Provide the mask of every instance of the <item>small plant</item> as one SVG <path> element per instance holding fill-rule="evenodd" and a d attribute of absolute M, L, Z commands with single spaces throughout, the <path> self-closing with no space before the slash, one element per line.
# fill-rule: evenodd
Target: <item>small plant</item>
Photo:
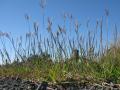
<path fill-rule="evenodd" d="M 81 78 L 85 79 L 86 76 L 87 80 L 93 78 L 97 80 L 98 82 L 101 78 L 103 81 L 109 81 L 115 83 L 119 83 L 120 81 L 120 44 L 118 36 L 118 31 L 117 26 L 115 23 L 114 36 L 114 41 L 110 43 L 113 45 L 108 45 L 109 44 L 108 37 L 108 27 L 107 30 L 107 41 L 106 39 L 103 33 L 104 29 L 104 17 L 103 17 L 99 20 L 97 20 L 95 28 L 94 27 L 91 31 L 90 24 L 90 20 L 87 21 L 86 31 L 87 35 L 82 35 L 82 31 L 80 27 L 82 25 L 78 20 L 74 19 L 72 14 L 70 14 L 64 13 L 63 18 L 64 25 L 58 25 L 54 24 L 58 27 L 54 30 L 53 28 L 53 23 L 54 23 L 50 17 L 47 20 L 47 26 L 45 31 L 43 28 L 45 35 L 42 35 L 41 30 L 42 32 L 42 28 L 39 27 L 39 23 L 35 22 L 33 22 L 33 31 L 30 25 L 31 21 L 29 16 L 25 15 L 26 20 L 28 25 L 28 31 L 26 34 L 25 39 L 21 36 L 17 38 L 17 41 L 11 34 L 4 32 L 0 31 L 0 42 L 1 46 L 0 49 L 0 53 L 2 61 L 2 65 L 0 67 L 0 76 L 18 76 L 18 75 L 25 79 L 33 79 L 47 81 L 56 83 L 57 82 L 71 80 L 81 80 Z M 43 27 L 45 18 L 44 11 L 46 4 L 45 0 L 41 0 L 41 1 L 40 5 L 43 11 Z M 6 47 L 6 46 L 9 42 L 10 47 L 15 55 L 15 59 L 13 61 L 11 58 L 11 51 L 10 54 Z M 110 12 L 106 11 L 106 18 L 108 18 L 109 13 Z M 68 20 L 70 24 L 69 28 L 66 23 L 67 23 L 67 19 Z M 106 44 L 104 43 L 105 41 L 106 40 Z M 106 48 L 107 45 L 107 49 Z"/>

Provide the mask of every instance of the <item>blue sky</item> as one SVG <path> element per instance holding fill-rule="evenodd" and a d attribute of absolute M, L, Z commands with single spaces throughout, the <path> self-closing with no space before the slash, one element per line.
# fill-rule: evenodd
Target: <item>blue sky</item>
<path fill-rule="evenodd" d="M 47 2 L 45 10 L 45 18 L 50 17 L 51 17 L 54 24 L 53 30 L 54 29 L 56 29 L 58 24 L 63 24 L 63 18 L 61 17 L 63 13 L 64 12 L 71 13 L 75 19 L 79 19 L 77 20 L 83 25 L 82 29 L 87 29 L 86 28 L 86 23 L 89 18 L 90 20 L 90 25 L 93 26 L 95 25 L 97 19 L 99 19 L 103 16 L 104 19 L 105 17 L 105 8 L 108 8 L 110 13 L 108 21 L 109 23 L 109 29 L 113 29 L 113 25 L 116 23 L 118 27 L 118 31 L 120 28 L 120 0 L 47 0 Z M 0 31 L 7 32 L 11 32 L 13 36 L 18 37 L 16 36 L 24 35 L 28 30 L 28 24 L 27 24 L 24 16 L 27 14 L 31 17 L 30 20 L 31 24 L 30 26 L 32 30 L 33 26 L 32 28 L 32 22 L 38 22 L 40 26 L 40 31 L 42 28 L 42 21 L 43 23 L 42 14 L 42 9 L 41 9 L 39 4 L 40 2 L 40 0 L 0 0 Z M 86 31 L 84 30 L 83 33 L 86 33 Z M 43 35 L 45 35 L 43 31 Z M 105 30 L 104 33 L 106 33 Z M 46 24 L 46 21 L 45 22 Z"/>
<path fill-rule="evenodd" d="M 99 17 L 104 16 L 104 11 L 106 7 L 109 8 L 110 13 L 109 20 L 111 24 L 117 23 L 118 26 L 120 26 L 120 21 L 119 23 L 120 17 L 120 9 L 119 3 L 120 5 L 120 0 L 47 0 L 47 4 L 45 12 L 45 18 L 49 17 L 48 16 L 53 18 L 53 21 L 57 24 L 61 23 L 61 14 L 64 12 L 72 13 L 74 17 L 78 19 L 81 22 L 79 23 L 85 24 L 88 18 L 91 20 L 91 23 L 95 23 L 96 19 L 101 18 Z M 0 0 L 0 29 L 1 31 L 12 32 L 12 34 L 17 34 L 15 35 L 21 34 L 21 35 L 27 31 L 28 27 L 25 20 L 24 16 L 26 13 L 30 15 L 31 17 L 31 21 L 36 21 L 42 24 L 42 14 L 41 9 L 39 5 L 39 1 L 41 0 Z"/>

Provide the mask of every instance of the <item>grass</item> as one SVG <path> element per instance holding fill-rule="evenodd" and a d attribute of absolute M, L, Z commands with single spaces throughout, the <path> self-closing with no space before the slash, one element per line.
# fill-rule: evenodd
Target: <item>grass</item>
<path fill-rule="evenodd" d="M 95 82 L 99 82 L 103 81 L 107 82 L 120 83 L 120 66 L 119 55 L 118 53 L 117 58 L 113 58 L 111 54 L 110 54 L 101 58 L 101 60 L 99 61 L 76 62 L 74 59 L 70 61 L 71 60 L 68 60 L 64 62 L 51 62 L 51 61 L 44 58 L 38 57 L 33 58 L 28 61 L 24 62 L 16 63 L 9 64 L 1 67 L 0 70 L 1 73 L 0 74 L 2 76 L 19 76 L 24 79 L 28 79 L 38 81 L 42 81 L 44 80 L 49 82 L 56 83 L 63 81 L 75 80 L 78 81 L 85 80 L 86 82 L 86 77 L 91 83 Z"/>
<path fill-rule="evenodd" d="M 85 82 L 88 81 L 92 83 L 97 82 L 103 82 L 103 81 L 107 82 L 120 83 L 120 45 L 117 33 L 117 27 L 115 24 L 115 28 L 113 38 L 114 39 L 113 44 L 109 45 L 108 44 L 108 32 L 112 32 L 108 30 L 107 31 L 107 40 L 106 45 L 103 45 L 103 40 L 105 40 L 104 36 L 103 35 L 103 19 L 98 20 L 95 27 L 92 32 L 89 28 L 89 20 L 87 23 L 87 29 L 86 33 L 89 35 L 85 36 L 81 34 L 80 28 L 81 24 L 77 21 L 70 14 L 70 16 L 66 14 L 64 16 L 64 25 L 58 25 L 58 27 L 55 32 L 52 29 L 52 23 L 53 23 L 49 17 L 47 23 L 47 28 L 45 32 L 47 33 L 46 36 L 42 36 L 39 25 L 35 22 L 33 22 L 33 26 L 34 28 L 32 32 L 29 25 L 29 32 L 26 33 L 26 39 L 25 37 L 23 41 L 23 37 L 18 38 L 17 42 L 15 42 L 15 38 L 14 38 L 8 33 L 4 32 L 0 32 L 0 38 L 2 47 L 0 49 L 0 53 L 2 61 L 2 64 L 0 68 L 0 76 L 18 76 L 24 79 L 28 79 L 36 81 L 46 81 L 54 83 L 58 83 L 64 81 L 81 81 Z M 15 59 L 11 61 L 10 54 L 7 50 L 6 46 L 6 42 L 10 44 L 12 49 L 14 52 Z M 65 24 L 66 20 L 66 18 L 70 20 L 67 22 L 71 24 L 69 29 Z M 29 16 L 26 15 L 26 19 L 28 24 L 30 23 Z M 44 21 L 44 15 L 43 17 L 43 23 Z M 99 35 L 99 39 L 98 41 L 98 37 Z M 70 35 L 73 34 L 74 32 L 74 35 Z"/>

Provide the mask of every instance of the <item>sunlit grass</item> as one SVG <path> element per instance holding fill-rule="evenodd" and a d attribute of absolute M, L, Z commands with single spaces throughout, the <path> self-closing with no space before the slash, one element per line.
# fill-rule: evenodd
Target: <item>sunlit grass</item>
<path fill-rule="evenodd" d="M 96 24 L 96 28 L 93 28 L 93 31 L 89 30 L 89 21 L 87 23 L 87 28 L 88 30 L 86 30 L 87 35 L 85 36 L 81 34 L 80 28 L 81 24 L 77 21 L 72 18 L 73 17 L 69 18 L 70 16 L 65 15 L 64 18 L 64 23 L 65 21 L 66 23 L 66 18 L 71 20 L 67 21 L 70 23 L 70 27 L 72 27 L 72 23 L 74 28 L 69 30 L 65 24 L 65 22 L 64 25 L 58 25 L 57 31 L 53 31 L 52 23 L 53 23 L 49 17 L 47 23 L 47 28 L 45 32 L 48 34 L 44 37 L 40 37 L 42 36 L 41 34 L 39 25 L 35 22 L 33 22 L 33 24 L 34 30 L 26 33 L 26 37 L 23 42 L 23 37 L 18 38 L 18 42 L 15 42 L 15 38 L 14 38 L 8 33 L 4 32 L 0 32 L 0 36 L 1 42 L 2 47 L 0 49 L 0 53 L 2 61 L 2 64 L 0 68 L 0 76 L 18 76 L 24 79 L 28 79 L 38 81 L 46 81 L 56 83 L 64 81 L 80 81 L 78 82 L 85 81 L 83 82 L 88 81 L 92 83 L 97 82 L 105 81 L 106 82 L 120 83 L 120 43 L 117 41 L 119 40 L 117 36 L 117 26 L 115 25 L 113 45 L 108 45 L 108 35 L 107 36 L 107 45 L 103 45 L 103 39 L 104 41 L 103 32 L 103 19 L 100 19 Z M 11 60 L 10 55 L 5 46 L 5 42 L 9 42 L 7 41 L 11 42 L 8 44 L 12 45 L 12 50 L 14 50 L 15 58 L 14 60 Z M 30 22 L 29 17 L 30 16 L 26 16 L 26 19 L 28 23 Z M 98 36 L 97 32 L 100 32 L 99 36 Z M 108 34 L 108 30 L 107 29 L 107 34 Z M 75 21 L 75 23 L 73 22 L 71 21 Z M 99 41 L 98 39 L 97 37 L 99 37 Z"/>

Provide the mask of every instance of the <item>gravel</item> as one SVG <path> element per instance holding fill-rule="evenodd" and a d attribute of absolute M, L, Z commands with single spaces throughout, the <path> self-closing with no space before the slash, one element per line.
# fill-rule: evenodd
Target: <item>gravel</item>
<path fill-rule="evenodd" d="M 120 90 L 119 87 L 109 86 L 110 85 L 106 86 L 103 86 L 98 84 L 90 85 L 81 84 L 66 82 L 56 85 L 50 85 L 46 82 L 44 81 L 40 83 L 38 83 L 26 80 L 22 80 L 21 78 L 17 77 L 18 78 L 14 77 L 3 77 L 1 78 L 0 79 L 0 90 Z"/>

